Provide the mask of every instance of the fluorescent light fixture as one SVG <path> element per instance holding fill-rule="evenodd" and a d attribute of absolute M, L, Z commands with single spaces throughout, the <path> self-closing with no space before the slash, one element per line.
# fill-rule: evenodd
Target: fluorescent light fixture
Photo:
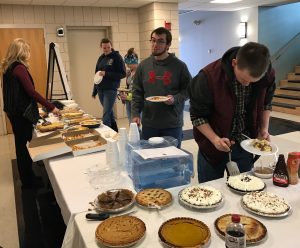
<path fill-rule="evenodd" d="M 247 38 L 247 22 L 240 22 L 238 29 L 239 37 L 239 38 L 244 39 L 242 38 Z"/>
<path fill-rule="evenodd" d="M 213 3 L 226 4 L 238 2 L 243 0 L 213 0 L 211 1 L 209 2 L 211 3 Z"/>

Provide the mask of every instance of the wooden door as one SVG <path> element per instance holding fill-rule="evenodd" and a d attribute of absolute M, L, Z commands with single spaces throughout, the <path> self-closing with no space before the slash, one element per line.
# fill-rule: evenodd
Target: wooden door
<path fill-rule="evenodd" d="M 47 72 L 47 65 L 45 47 L 44 33 L 44 29 L 40 28 L 0 28 L 0 35 L 1 39 L 0 46 L 0 59 L 2 60 L 6 53 L 10 43 L 16 38 L 22 38 L 27 41 L 30 45 L 31 57 L 29 62 L 30 64 L 29 70 L 33 78 L 35 84 L 35 88 L 42 96 L 46 96 Z M 12 129 L 9 121 L 6 116 L 6 121 L 7 133 L 12 133 Z"/>

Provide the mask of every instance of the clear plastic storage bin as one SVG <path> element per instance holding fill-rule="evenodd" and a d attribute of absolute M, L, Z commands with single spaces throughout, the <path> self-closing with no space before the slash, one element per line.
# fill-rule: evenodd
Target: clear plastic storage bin
<path fill-rule="evenodd" d="M 142 149 L 159 148 L 171 146 L 177 146 L 177 140 L 172 137 L 163 137 L 164 141 L 159 144 L 153 144 L 145 140 L 141 140 L 134 144 L 128 144 L 127 148 L 127 170 L 129 175 L 133 181 L 134 187 L 136 191 L 146 188 L 167 188 L 174 187 L 182 185 L 189 184 L 192 176 L 194 172 L 193 169 L 193 156 L 190 152 L 185 151 L 189 156 L 181 156 L 174 158 L 147 159 L 143 159 L 141 156 L 134 152 L 134 150 Z"/>

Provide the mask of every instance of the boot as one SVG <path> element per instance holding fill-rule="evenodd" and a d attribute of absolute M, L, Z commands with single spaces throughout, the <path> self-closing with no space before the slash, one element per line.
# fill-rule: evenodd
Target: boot
<path fill-rule="evenodd" d="M 111 127 L 114 131 L 118 132 L 118 127 L 116 122 L 115 121 L 114 119 L 111 123 Z"/>

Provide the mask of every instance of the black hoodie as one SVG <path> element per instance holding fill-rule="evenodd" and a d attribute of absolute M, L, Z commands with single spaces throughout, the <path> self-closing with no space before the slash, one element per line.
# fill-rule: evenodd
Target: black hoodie
<path fill-rule="evenodd" d="M 119 88 L 120 84 L 120 80 L 126 76 L 126 71 L 124 62 L 121 56 L 118 51 L 113 50 L 110 54 L 106 55 L 102 54 L 99 58 L 96 65 L 95 72 L 100 71 L 105 71 L 105 75 L 102 80 L 100 84 L 94 86 L 93 96 L 97 95 L 97 89 L 104 90 L 116 90 Z"/>

